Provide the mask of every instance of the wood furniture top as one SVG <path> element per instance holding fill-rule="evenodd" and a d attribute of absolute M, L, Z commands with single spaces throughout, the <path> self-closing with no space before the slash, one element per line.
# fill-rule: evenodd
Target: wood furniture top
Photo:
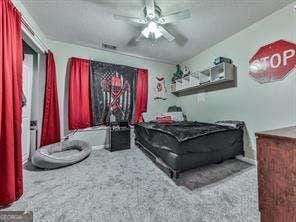
<path fill-rule="evenodd" d="M 292 127 L 281 128 L 279 129 L 271 130 L 267 131 L 259 132 L 256 133 L 256 136 L 263 137 L 269 137 L 283 139 L 296 141 L 296 126 L 292 126 Z"/>

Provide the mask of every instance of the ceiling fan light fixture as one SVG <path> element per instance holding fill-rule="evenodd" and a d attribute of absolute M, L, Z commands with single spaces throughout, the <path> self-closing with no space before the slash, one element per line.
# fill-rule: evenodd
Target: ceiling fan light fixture
<path fill-rule="evenodd" d="M 158 26 L 155 22 L 151 21 L 151 23 L 150 21 L 148 25 L 142 32 L 142 33 L 145 38 L 149 38 L 150 36 L 154 36 L 155 39 L 161 38 L 162 34 L 158 28 Z"/>
<path fill-rule="evenodd" d="M 142 25 L 141 32 L 135 36 L 131 38 L 127 45 L 130 46 L 136 46 L 139 41 L 144 38 L 149 39 L 154 43 L 158 39 L 162 37 L 168 41 L 171 42 L 175 40 L 176 43 L 181 46 L 185 46 L 184 45 L 188 39 L 174 30 L 174 33 L 170 33 L 169 29 L 167 30 L 166 24 L 174 23 L 174 22 L 190 18 L 191 14 L 189 9 L 179 11 L 163 16 L 161 12 L 161 8 L 154 2 L 157 0 L 140 0 L 145 2 L 144 13 L 144 18 L 133 17 L 129 16 L 117 15 L 115 13 L 114 17 L 115 19 L 128 22 L 131 22 Z"/>

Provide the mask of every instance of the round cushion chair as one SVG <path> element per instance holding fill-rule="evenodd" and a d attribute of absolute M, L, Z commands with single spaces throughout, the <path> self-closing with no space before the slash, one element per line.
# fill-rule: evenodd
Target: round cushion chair
<path fill-rule="evenodd" d="M 81 161 L 89 156 L 91 152 L 91 148 L 90 144 L 84 141 L 78 140 L 65 140 L 65 141 L 57 143 L 44 146 L 36 150 L 32 156 L 31 161 L 34 166 L 45 169 L 53 169 L 63 167 L 74 164 Z"/>

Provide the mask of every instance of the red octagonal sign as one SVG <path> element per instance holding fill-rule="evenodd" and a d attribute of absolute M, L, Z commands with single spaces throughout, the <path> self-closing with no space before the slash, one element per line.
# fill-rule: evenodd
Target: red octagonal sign
<path fill-rule="evenodd" d="M 276 81 L 284 79 L 291 71 L 295 69 L 296 65 L 296 44 L 283 40 L 280 40 L 264 46 L 260 48 L 257 52 L 251 59 L 249 62 L 249 73 L 254 79 L 260 83 L 264 83 Z"/>

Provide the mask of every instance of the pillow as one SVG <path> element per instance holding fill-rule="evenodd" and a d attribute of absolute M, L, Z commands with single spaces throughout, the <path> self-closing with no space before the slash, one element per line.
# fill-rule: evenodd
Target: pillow
<path fill-rule="evenodd" d="M 242 121 L 241 121 L 226 120 L 222 121 L 219 121 L 215 122 L 215 124 L 223 126 L 229 126 L 235 128 L 243 128 L 245 127 L 245 123 Z"/>
<path fill-rule="evenodd" d="M 156 117 L 156 122 L 160 124 L 172 124 L 173 121 L 172 120 L 170 116 L 158 116 L 160 117 Z"/>
<path fill-rule="evenodd" d="M 169 112 L 161 114 L 164 116 L 170 116 L 172 120 L 172 121 L 179 122 L 184 121 L 183 114 L 182 112 Z"/>

